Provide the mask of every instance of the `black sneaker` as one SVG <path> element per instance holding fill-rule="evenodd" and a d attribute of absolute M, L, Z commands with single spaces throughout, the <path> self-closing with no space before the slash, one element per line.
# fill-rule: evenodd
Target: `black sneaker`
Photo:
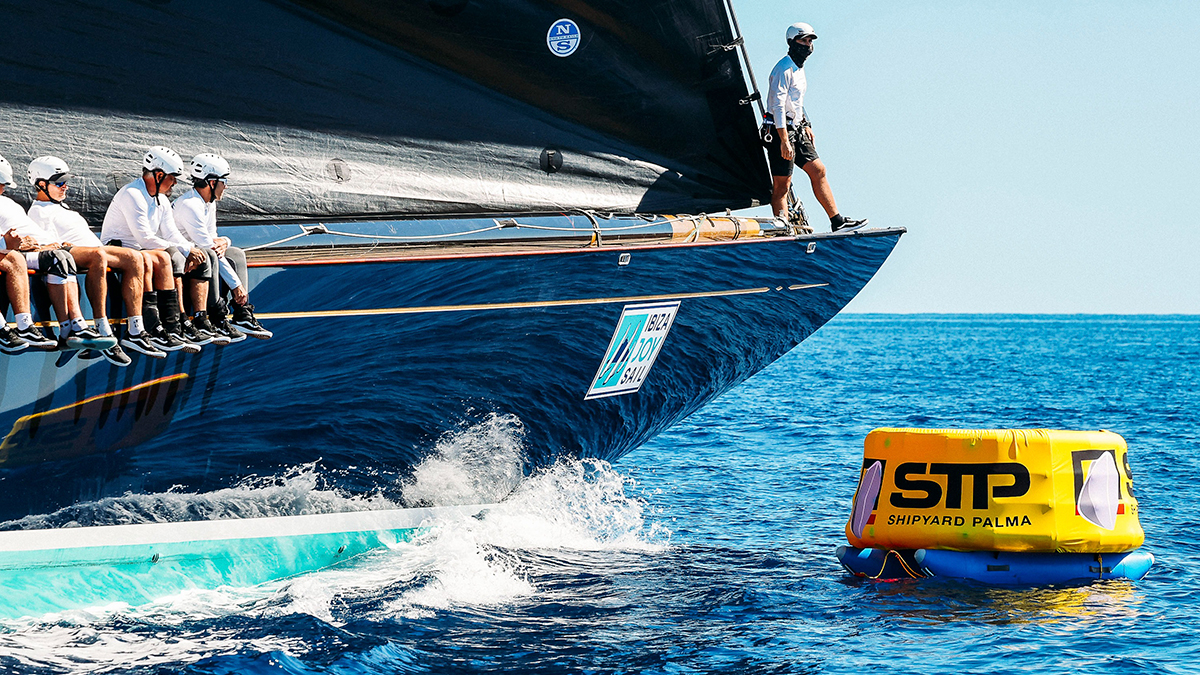
<path fill-rule="evenodd" d="M 0 353 L 11 355 L 19 353 L 29 348 L 30 344 L 19 336 L 16 331 L 10 328 L 5 324 L 0 327 Z"/>
<path fill-rule="evenodd" d="M 108 349 L 117 345 L 117 341 L 114 337 L 106 336 L 102 336 L 94 330 L 90 328 L 85 328 L 68 333 L 65 338 L 59 342 L 65 344 L 67 350 L 92 349 L 101 350 Z"/>
<path fill-rule="evenodd" d="M 166 352 L 158 348 L 151 342 L 149 333 L 144 331 L 136 335 L 132 335 L 127 332 L 125 337 L 121 340 L 120 344 L 130 350 L 154 358 L 166 358 Z"/>
<path fill-rule="evenodd" d="M 213 341 L 214 336 L 210 333 L 200 331 L 190 319 L 181 321 L 180 335 L 185 342 L 201 346 L 209 344 Z"/>
<path fill-rule="evenodd" d="M 197 332 L 203 335 L 209 336 L 212 344 L 219 346 L 224 346 L 231 343 L 232 339 L 217 329 L 209 320 L 208 315 L 202 315 L 194 318 L 192 322 Z"/>
<path fill-rule="evenodd" d="M 230 343 L 237 343 L 247 339 L 247 335 L 231 324 L 226 317 L 220 317 L 212 321 L 213 328 L 230 339 Z"/>
<path fill-rule="evenodd" d="M 15 331 L 16 335 L 27 343 L 31 347 L 46 350 L 51 350 L 57 347 L 57 339 L 48 336 L 36 327 L 31 326 L 23 330 L 19 329 Z"/>
<path fill-rule="evenodd" d="M 831 224 L 831 231 L 835 232 L 842 231 L 849 231 L 861 228 L 868 224 L 868 219 L 855 220 L 849 219 L 844 219 L 839 223 L 835 224 Z"/>
<path fill-rule="evenodd" d="M 253 313 L 253 305 L 247 303 L 243 305 L 234 304 L 233 315 L 233 325 L 250 336 L 265 340 L 273 337 L 273 333 L 260 325 Z"/>
<path fill-rule="evenodd" d="M 185 343 L 174 335 L 165 331 L 160 325 L 153 331 L 149 332 L 148 342 L 153 347 L 163 352 L 173 352 L 183 350 Z"/>
<path fill-rule="evenodd" d="M 182 325 L 180 331 L 170 333 L 171 336 L 182 343 L 182 352 L 190 354 L 195 354 L 201 352 L 201 345 L 191 341 L 182 332 Z"/>
<path fill-rule="evenodd" d="M 114 365 L 120 367 L 128 367 L 132 362 L 131 358 L 124 352 L 119 344 L 112 347 L 101 352 L 104 358 Z M 79 357 L 83 358 L 82 353 Z"/>

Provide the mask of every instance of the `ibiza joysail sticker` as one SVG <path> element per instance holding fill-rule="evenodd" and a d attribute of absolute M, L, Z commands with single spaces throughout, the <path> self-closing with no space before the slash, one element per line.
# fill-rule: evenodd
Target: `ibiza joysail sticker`
<path fill-rule="evenodd" d="M 552 53 L 559 57 L 567 57 L 574 53 L 580 44 L 581 36 L 580 30 L 576 23 L 569 19 L 558 19 L 550 28 L 547 34 L 547 45 Z"/>
<path fill-rule="evenodd" d="M 670 330 L 679 307 L 680 302 L 673 302 L 629 305 L 625 306 L 601 364 L 585 396 L 585 400 L 637 392 L 645 380 Z"/>

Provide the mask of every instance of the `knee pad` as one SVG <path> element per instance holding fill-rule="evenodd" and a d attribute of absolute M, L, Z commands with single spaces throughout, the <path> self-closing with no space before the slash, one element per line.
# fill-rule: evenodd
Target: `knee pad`
<path fill-rule="evenodd" d="M 78 271 L 73 257 L 67 251 L 60 249 L 39 252 L 39 269 L 47 276 L 50 283 L 59 284 L 67 283 L 74 278 Z"/>
<path fill-rule="evenodd" d="M 178 247 L 173 247 L 167 250 L 171 259 L 173 276 L 178 277 L 183 276 L 187 258 L 186 254 L 182 253 L 182 249 Z"/>

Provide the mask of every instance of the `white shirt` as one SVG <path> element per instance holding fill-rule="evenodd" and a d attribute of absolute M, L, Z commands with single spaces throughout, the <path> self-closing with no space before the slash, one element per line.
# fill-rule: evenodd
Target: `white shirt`
<path fill-rule="evenodd" d="M 120 240 L 123 246 L 138 249 L 164 249 L 176 246 L 191 248 L 191 244 L 182 235 L 175 224 L 170 201 L 163 195 L 151 197 L 142 178 L 138 178 L 120 189 L 113 198 L 106 213 L 100 237 L 102 241 Z"/>
<path fill-rule="evenodd" d="M 62 243 L 54 234 L 33 221 L 17 203 L 5 195 L 0 195 L 0 235 L 6 233 L 11 230 L 15 230 L 15 234 L 20 237 L 29 236 L 33 237 L 40 246 Z"/>
<path fill-rule="evenodd" d="M 101 241 L 90 229 L 82 216 L 62 205 L 48 201 L 35 201 L 30 207 L 28 215 L 32 221 L 53 235 L 56 242 L 63 242 L 74 246 L 89 247 L 101 247 Z"/>
<path fill-rule="evenodd" d="M 217 208 L 215 203 L 206 202 L 195 189 L 191 189 L 175 200 L 172 206 L 174 220 L 184 236 L 200 248 L 209 249 L 214 247 L 217 236 L 216 219 Z"/>
<path fill-rule="evenodd" d="M 790 56 L 785 56 L 774 67 L 770 75 L 767 102 L 767 110 L 772 115 L 774 124 L 778 127 L 782 126 L 785 120 L 788 125 L 798 125 L 803 118 L 803 104 L 807 86 L 806 77 L 803 68 L 797 66 Z"/>
<path fill-rule="evenodd" d="M 196 190 L 192 189 L 175 200 L 172 207 L 175 223 L 188 239 L 198 247 L 204 249 L 215 249 L 215 241 L 218 236 L 216 223 L 217 207 L 216 202 L 206 202 Z M 231 289 L 240 287 L 240 281 L 231 263 L 223 256 L 219 256 L 220 270 L 221 277 Z"/>

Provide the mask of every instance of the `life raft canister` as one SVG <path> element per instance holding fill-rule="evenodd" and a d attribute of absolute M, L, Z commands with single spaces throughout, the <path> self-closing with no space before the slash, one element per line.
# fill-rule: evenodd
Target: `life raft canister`
<path fill-rule="evenodd" d="M 908 549 L 937 549 L 957 551 L 1068 552 L 1090 553 L 1123 552 L 1137 548 L 1144 540 L 1127 457 L 1127 444 L 1121 436 L 1105 431 L 1011 430 L 938 430 L 885 428 L 872 431 L 865 440 L 863 465 L 845 536 L 855 548 Z"/>

